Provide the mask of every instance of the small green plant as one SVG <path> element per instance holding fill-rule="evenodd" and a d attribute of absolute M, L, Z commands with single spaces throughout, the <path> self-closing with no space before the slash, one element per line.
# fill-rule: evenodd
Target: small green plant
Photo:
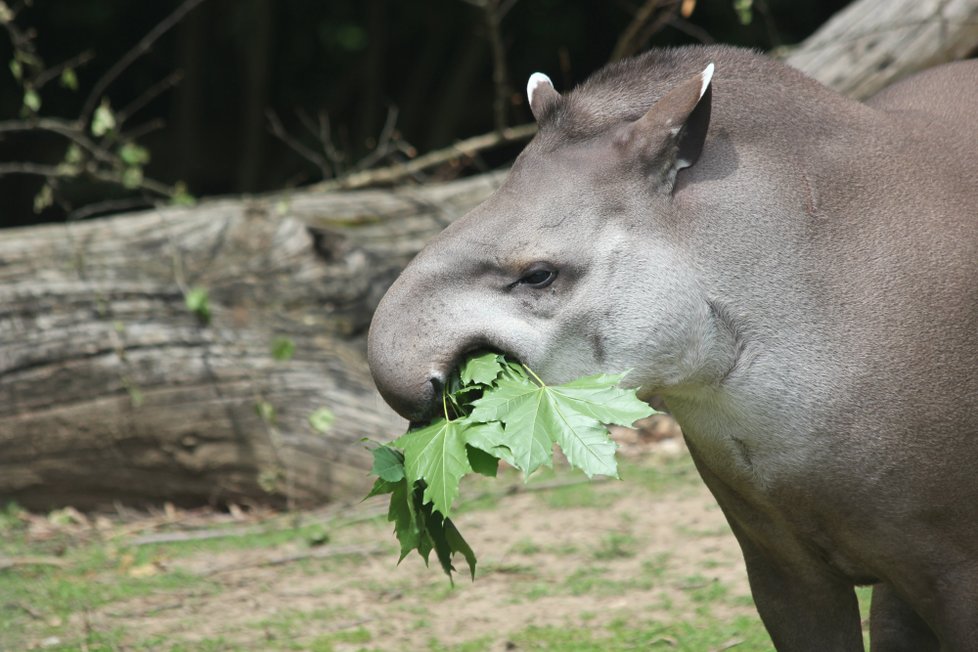
<path fill-rule="evenodd" d="M 275 360 L 283 362 L 291 360 L 294 356 L 295 352 L 295 343 L 291 338 L 279 336 L 273 339 L 271 347 L 272 356 Z"/>
<path fill-rule="evenodd" d="M 327 433 L 335 420 L 335 416 L 333 412 L 327 408 L 321 408 L 316 410 L 309 415 L 309 422 L 313 429 L 320 433 Z"/>
<path fill-rule="evenodd" d="M 194 314 L 203 325 L 209 324 L 212 316 L 208 291 L 204 288 L 196 287 L 189 290 L 185 296 L 185 303 L 187 308 Z"/>
<path fill-rule="evenodd" d="M 557 386 L 549 386 L 527 367 L 507 360 L 501 355 L 489 353 L 469 358 L 451 378 L 442 395 L 443 416 L 427 426 L 410 431 L 392 443 L 375 448 L 372 472 L 378 477 L 369 496 L 391 493 L 389 515 L 401 546 L 401 561 L 414 549 L 427 561 L 433 549 L 450 580 L 456 552 L 464 557 L 474 580 L 476 557 L 449 517 L 463 475 L 472 472 L 494 477 L 501 459 L 528 476 L 542 466 L 552 467 L 553 445 L 559 445 L 570 464 L 584 471 L 589 478 L 595 475 L 618 477 L 615 443 L 610 437 L 605 424 L 629 425 L 655 412 L 635 396 L 635 391 L 617 387 L 625 375 L 594 375 Z"/>

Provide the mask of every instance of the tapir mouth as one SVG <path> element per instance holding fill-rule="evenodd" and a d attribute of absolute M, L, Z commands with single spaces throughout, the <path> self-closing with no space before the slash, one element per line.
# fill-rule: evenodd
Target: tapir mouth
<path fill-rule="evenodd" d="M 519 358 L 496 348 L 480 344 L 464 348 L 462 352 L 455 356 L 447 367 L 448 371 L 435 370 L 430 373 L 428 381 L 432 387 L 432 399 L 426 407 L 424 413 L 415 416 L 409 420 L 409 429 L 413 429 L 425 427 L 444 416 L 442 412 L 442 402 L 443 394 L 455 387 L 461 386 L 460 374 L 462 366 L 470 358 L 489 353 L 506 356 L 507 361 L 522 365 Z"/>

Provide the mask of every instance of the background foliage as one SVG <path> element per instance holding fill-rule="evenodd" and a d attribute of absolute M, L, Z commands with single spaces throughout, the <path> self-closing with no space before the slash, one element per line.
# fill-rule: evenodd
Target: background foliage
<path fill-rule="evenodd" d="M 178 83 L 146 104 L 131 119 L 141 144 L 151 155 L 145 175 L 172 185 L 182 180 L 194 196 L 259 192 L 315 181 L 353 165 L 373 150 L 387 120 L 394 117 L 395 158 L 426 151 L 493 129 L 493 58 L 481 0 L 328 0 L 205 0 L 113 81 L 105 94 L 116 110 L 142 97 L 152 87 L 176 72 Z M 84 52 L 93 58 L 74 69 L 78 84 L 50 83 L 41 90 L 39 115 L 77 118 L 88 89 L 145 35 L 182 4 L 177 0 L 35 0 L 27 3 L 9 1 L 17 25 L 27 35 L 46 66 L 54 66 Z M 643 3 L 638 0 L 576 2 L 569 0 L 522 0 L 513 4 L 500 23 L 509 89 L 506 122 L 519 125 L 530 118 L 521 93 L 526 77 L 535 70 L 547 71 L 561 89 L 575 84 L 606 62 Z M 716 41 L 768 49 L 799 42 L 846 1 L 837 0 L 700 0 L 687 20 L 677 14 L 645 44 L 661 45 Z M 59 201 L 35 213 L 33 202 L 44 184 L 41 178 L 19 174 L 0 177 L 0 227 L 64 219 L 76 207 L 123 193 L 107 184 L 78 181 L 59 185 Z M 322 147 L 322 140 L 303 128 L 302 117 L 318 124 L 318 115 L 327 116 L 339 160 L 328 171 L 307 162 L 271 132 L 270 112 L 280 120 L 283 128 L 312 148 Z M 0 141 L 0 161 L 36 161 L 53 165 L 65 159 L 67 142 L 50 134 L 6 134 Z M 25 93 L 6 64 L 0 70 L 0 121 L 21 117 Z M 513 155 L 518 146 L 488 154 L 483 164 L 494 167 Z M 5 64 L 15 58 L 11 40 L 0 33 L 0 58 Z M 661 0 L 659 12 L 680 1 Z"/>

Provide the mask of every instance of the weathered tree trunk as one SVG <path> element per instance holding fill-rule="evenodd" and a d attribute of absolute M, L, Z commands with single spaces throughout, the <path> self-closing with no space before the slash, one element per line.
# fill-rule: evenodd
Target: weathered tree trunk
<path fill-rule="evenodd" d="M 171 209 L 61 226 L 0 231 L 0 496 L 36 508 L 66 504 L 89 507 L 114 501 L 190 503 L 292 498 L 302 503 L 346 495 L 364 488 L 369 460 L 360 438 L 388 439 L 404 428 L 375 392 L 364 359 L 364 334 L 375 304 L 392 278 L 429 236 L 486 196 L 500 177 L 488 175 L 451 184 L 398 190 L 213 202 L 194 209 Z M 185 294 L 196 288 L 207 291 L 210 319 L 186 307 Z M 336 417 L 326 433 L 316 432 L 308 417 L 324 407 Z M 278 361 L 271 351 L 276 340 L 295 344 L 292 359 Z"/>
<path fill-rule="evenodd" d="M 253 500 L 310 502 L 348 496 L 364 489 L 369 460 L 360 438 L 388 439 L 404 426 L 375 393 L 364 360 L 364 334 L 374 307 L 392 278 L 432 235 L 485 198 L 502 178 L 497 173 L 441 185 L 327 194 L 299 193 L 272 198 L 209 202 L 194 209 L 170 209 L 75 224 L 0 231 L 0 498 L 39 508 L 68 504 L 89 507 L 114 501 L 199 503 Z M 944 30 L 918 26 L 912 46 L 932 62 L 961 55 L 978 45 L 974 22 L 978 1 L 860 0 L 793 52 L 788 62 L 840 89 L 861 96 L 919 66 L 896 53 L 863 66 L 859 57 L 840 70 L 829 50 L 876 52 L 884 46 L 857 45 L 873 29 L 884 44 L 888 7 L 904 5 L 903 22 L 921 22 L 917 7 L 941 8 Z M 211 314 L 189 309 L 184 298 L 196 288 L 206 291 Z M 308 417 L 324 407 L 336 417 L 326 433 L 317 432 Z M 278 361 L 271 351 L 276 340 L 294 343 L 294 356 Z"/>
<path fill-rule="evenodd" d="M 835 90 L 858 99 L 864 99 L 904 76 L 946 62 L 968 56 L 978 47 L 978 0 L 860 0 L 851 4 L 838 13 L 815 34 L 788 56 L 787 61 Z"/>

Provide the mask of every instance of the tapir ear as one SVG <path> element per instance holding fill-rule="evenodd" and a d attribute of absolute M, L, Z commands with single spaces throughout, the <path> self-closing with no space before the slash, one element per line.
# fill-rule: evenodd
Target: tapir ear
<path fill-rule="evenodd" d="M 536 72 L 531 75 L 528 81 L 527 88 L 527 93 L 528 103 L 535 120 L 539 122 L 544 114 L 553 106 L 559 103 L 561 99 L 561 95 L 556 91 L 550 78 L 546 75 L 542 73 Z"/>
<path fill-rule="evenodd" d="M 700 156 L 709 126 L 712 94 L 711 83 L 715 65 L 711 62 L 701 73 L 681 83 L 652 106 L 644 116 L 627 126 L 620 139 L 620 144 L 630 152 L 637 154 L 650 167 L 650 171 L 659 177 L 663 185 L 671 191 L 678 171 L 694 164 Z"/>

